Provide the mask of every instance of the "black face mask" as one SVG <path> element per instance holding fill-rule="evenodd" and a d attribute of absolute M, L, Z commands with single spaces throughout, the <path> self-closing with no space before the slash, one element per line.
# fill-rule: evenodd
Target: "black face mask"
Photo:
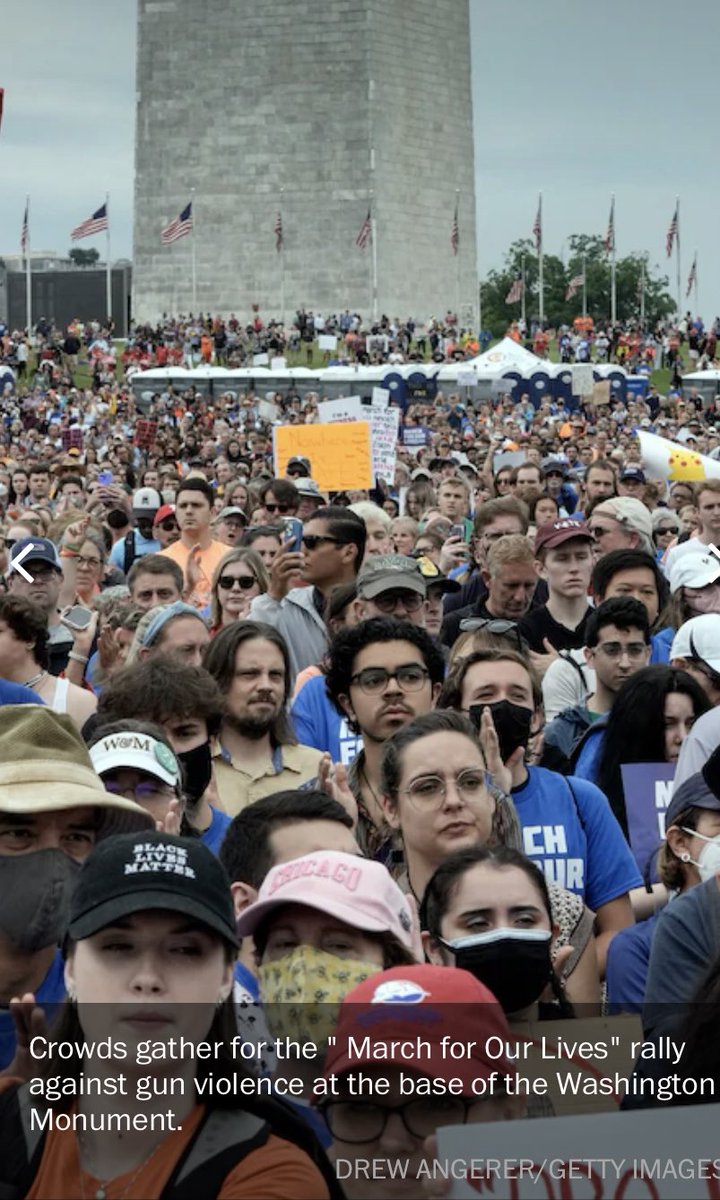
<path fill-rule="evenodd" d="M 212 760 L 210 742 L 206 741 L 193 749 L 176 754 L 178 759 L 182 765 L 184 777 L 184 793 L 190 805 L 194 805 L 198 803 L 207 789 L 212 779 Z"/>
<path fill-rule="evenodd" d="M 505 700 L 485 704 L 474 704 L 469 707 L 469 718 L 479 732 L 483 708 L 489 708 L 492 716 L 499 743 L 500 756 L 505 763 L 519 746 L 526 747 L 529 740 L 533 713 L 531 709 Z"/>
<path fill-rule="evenodd" d="M 441 943 L 454 952 L 456 968 L 467 970 L 494 994 L 506 1014 L 520 1012 L 539 999 L 551 977 L 552 970 L 550 950 L 551 934 L 544 930 L 519 930 L 502 928 Z"/>

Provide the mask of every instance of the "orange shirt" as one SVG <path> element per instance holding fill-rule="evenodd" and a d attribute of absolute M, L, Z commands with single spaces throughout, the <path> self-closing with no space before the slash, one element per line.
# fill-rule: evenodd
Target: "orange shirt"
<path fill-rule="evenodd" d="M 230 548 L 225 544 L 213 540 L 207 548 L 201 550 L 199 555 L 200 577 L 193 591 L 188 598 L 188 602 L 199 609 L 203 609 L 210 603 L 212 577 L 217 567 Z M 187 580 L 187 564 L 191 549 L 180 540 L 159 553 L 168 557 L 180 566 Z"/>
<path fill-rule="evenodd" d="M 328 1188 L 318 1169 L 301 1149 L 278 1137 L 270 1136 L 265 1145 L 249 1153 L 228 1173 L 217 1195 L 218 1200 L 299 1200 L 328 1200 Z M 81 1170 L 76 1135 L 72 1130 L 62 1131 L 51 1130 L 47 1135 L 38 1172 L 27 1194 L 27 1200 L 74 1200 L 83 1196 L 93 1198 L 101 1184 L 100 1180 Z M 108 1200 L 157 1200 L 204 1113 L 204 1106 L 197 1106 L 183 1122 L 182 1130 L 170 1132 L 134 1178 L 137 1166 L 106 1184 L 102 1180 Z"/>

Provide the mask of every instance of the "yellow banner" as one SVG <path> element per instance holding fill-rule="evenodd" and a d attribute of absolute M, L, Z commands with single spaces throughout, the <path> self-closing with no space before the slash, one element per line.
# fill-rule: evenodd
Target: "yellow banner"
<path fill-rule="evenodd" d="M 273 431 L 275 472 L 277 477 L 284 476 L 289 459 L 296 456 L 308 457 L 311 465 L 311 476 L 323 492 L 353 489 L 366 489 L 373 486 L 371 442 L 369 422 L 352 422 L 331 424 L 275 426 Z"/>

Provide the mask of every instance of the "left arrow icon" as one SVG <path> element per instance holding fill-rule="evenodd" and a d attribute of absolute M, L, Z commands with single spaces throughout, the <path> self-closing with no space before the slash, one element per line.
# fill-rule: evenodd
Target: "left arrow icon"
<path fill-rule="evenodd" d="M 34 578 L 30 574 L 21 564 L 34 550 L 34 546 L 31 542 L 15 558 L 10 561 L 9 571 L 16 570 L 29 582 L 34 582 Z"/>

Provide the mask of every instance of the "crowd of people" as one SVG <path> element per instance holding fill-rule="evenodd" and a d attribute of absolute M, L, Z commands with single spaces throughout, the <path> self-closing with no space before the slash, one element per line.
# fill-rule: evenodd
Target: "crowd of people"
<path fill-rule="evenodd" d="M 507 1067 L 483 1048 L 535 1021 L 636 1013 L 648 1040 L 680 1034 L 690 1063 L 720 1081 L 720 1064 L 691 1002 L 717 1013 L 720 835 L 720 481 L 652 478 L 642 463 L 636 430 L 654 431 L 709 456 L 720 450 L 720 402 L 671 391 L 565 411 L 559 401 L 504 397 L 472 406 L 451 393 L 402 411 L 396 473 L 367 491 L 323 492 L 302 455 L 275 473 L 271 432 L 254 393 L 209 399 L 166 391 L 140 417 L 128 388 L 116 380 L 76 387 L 72 345 L 5 389 L 0 479 L 0 1138 L 15 1150 L 0 1166 L 0 1191 L 20 1196 L 379 1197 L 397 1192 L 362 1175 L 361 1162 L 403 1157 L 416 1169 L 432 1155 L 438 1126 L 551 1115 L 553 1109 L 498 1090 L 481 1097 L 472 1085 Z M 624 768 L 642 763 L 676 777 L 663 835 L 642 855 L 632 834 L 635 803 Z M 87 1048 L 112 1035 L 133 1048 L 171 1034 L 218 1048 L 211 1066 L 191 1054 L 176 1062 L 96 1061 Z M 79 1086 L 88 1074 L 110 1083 L 120 1069 L 151 1092 L 141 1110 L 158 1124 L 108 1133 L 107 1111 L 135 1112 L 137 1100 Z M 373 1038 L 398 1047 L 409 1028 L 434 1048 L 425 1062 L 348 1058 L 346 1038 L 370 1027 Z M 322 395 L 278 395 L 283 424 L 315 421 Z M 194 338 L 187 323 L 168 320 L 127 347 L 171 345 Z M 459 1032 L 476 1047 L 464 1065 L 444 1060 L 441 1040 Z M 186 1083 L 172 1104 L 179 1128 L 161 1127 L 169 1068 Z M 358 1065 L 388 1084 L 358 1098 L 351 1080 Z M 316 1060 L 278 1053 L 287 1038 L 316 1043 Z M 40 1135 L 28 1136 L 26 1114 L 34 1103 L 53 1116 Z M 77 1047 L 34 1062 L 31 1039 Z M 438 1084 L 408 1098 L 400 1083 L 406 1072 Z M 235 1081 L 231 1097 L 211 1090 L 219 1073 Z M 463 1076 L 462 1092 L 442 1093 L 449 1076 Z M 76 341 L 108 341 L 100 326 Z M 241 1040 L 258 1048 L 252 1060 L 236 1051 Z"/>

